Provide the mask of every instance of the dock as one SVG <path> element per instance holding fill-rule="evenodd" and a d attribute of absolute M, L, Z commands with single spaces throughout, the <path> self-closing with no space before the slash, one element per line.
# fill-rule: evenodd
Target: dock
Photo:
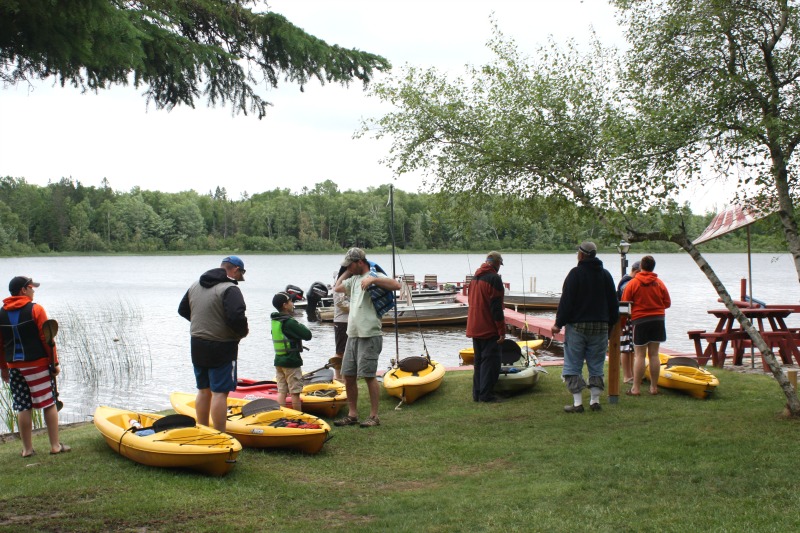
<path fill-rule="evenodd" d="M 564 343 L 564 334 L 563 330 L 557 334 L 552 333 L 551 328 L 554 324 L 554 320 L 523 313 L 506 307 L 504 310 L 506 325 L 508 332 L 522 339 L 534 337 L 549 339 Z M 462 303 L 468 303 L 468 297 L 462 293 L 457 294 L 456 300 Z"/>

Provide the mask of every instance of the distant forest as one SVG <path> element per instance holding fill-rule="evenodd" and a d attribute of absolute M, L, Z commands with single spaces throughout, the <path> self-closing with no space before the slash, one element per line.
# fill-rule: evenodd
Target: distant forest
<path fill-rule="evenodd" d="M 353 246 L 382 251 L 392 246 L 388 184 L 361 191 L 342 191 L 330 179 L 295 194 L 288 189 L 276 189 L 231 200 L 222 186 L 203 195 L 192 190 L 176 193 L 142 190 L 137 187 L 127 192 L 114 191 L 105 179 L 101 187 L 83 186 L 79 181 L 66 178 L 46 186 L 29 185 L 24 178 L 0 177 L 0 255 L 7 256 L 60 252 L 67 253 L 242 252 L 259 253 L 338 252 Z M 406 251 L 464 251 L 497 249 L 509 251 L 554 252 L 573 250 L 576 243 L 589 238 L 603 248 L 613 248 L 619 239 L 598 222 L 573 206 L 555 206 L 543 199 L 524 200 L 495 197 L 482 198 L 481 207 L 463 208 L 463 203 L 439 194 L 414 193 L 394 190 L 395 246 Z M 774 216 L 752 226 L 753 250 L 777 251 L 786 249 Z M 703 251 L 745 251 L 746 231 L 739 231 L 703 245 Z M 687 221 L 690 237 L 700 234 L 713 215 L 689 215 Z M 678 251 L 670 243 L 650 243 L 653 251 Z"/>

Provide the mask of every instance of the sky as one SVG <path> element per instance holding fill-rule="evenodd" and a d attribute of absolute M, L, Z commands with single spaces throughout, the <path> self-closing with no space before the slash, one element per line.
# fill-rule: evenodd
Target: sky
<path fill-rule="evenodd" d="M 308 83 L 302 93 L 297 85 L 284 83 L 276 90 L 258 91 L 273 105 L 262 120 L 252 115 L 233 115 L 230 107 L 209 108 L 204 100 L 196 101 L 196 108 L 180 107 L 168 112 L 147 104 L 142 89 L 118 86 L 95 93 L 57 85 L 51 80 L 0 88 L 0 176 L 24 177 L 28 183 L 43 185 L 67 176 L 87 186 L 99 186 L 105 177 L 114 190 L 127 191 L 134 187 L 171 192 L 193 189 L 202 194 L 224 186 L 230 198 L 284 187 L 296 192 L 326 180 L 332 180 L 343 190 L 361 190 L 387 183 L 409 192 L 421 190 L 422 175 L 397 176 L 379 161 L 388 154 L 389 141 L 352 137 L 365 119 L 380 117 L 392 108 L 367 95 L 358 81 L 345 88 L 335 84 Z M 514 39 L 523 52 L 531 52 L 551 36 L 560 43 L 570 39 L 586 44 L 593 29 L 604 44 L 624 47 L 624 39 L 613 10 L 605 0 L 338 0 L 269 0 L 269 7 L 309 33 L 329 43 L 376 53 L 389 59 L 397 73 L 403 65 L 432 67 L 459 75 L 467 64 L 480 66 L 492 58 L 485 45 L 491 34 L 491 15 L 505 35 Z M 720 199 L 719 191 L 689 191 L 694 211 L 712 209 Z"/>

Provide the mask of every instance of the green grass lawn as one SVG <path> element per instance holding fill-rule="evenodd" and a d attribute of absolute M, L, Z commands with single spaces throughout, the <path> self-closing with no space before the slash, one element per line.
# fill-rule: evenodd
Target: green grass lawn
<path fill-rule="evenodd" d="M 800 453 L 800 422 L 781 417 L 785 398 L 771 377 L 716 371 L 721 383 L 713 398 L 703 401 L 666 390 L 659 396 L 623 397 L 613 406 L 603 397 L 603 412 L 565 415 L 561 408 L 571 400 L 559 378 L 559 367 L 553 367 L 534 390 L 499 404 L 476 404 L 471 401 L 471 372 L 450 372 L 438 391 L 412 405 L 395 411 L 396 400 L 383 395 L 380 428 L 333 428 L 334 437 L 317 456 L 244 449 L 235 468 L 225 478 L 210 478 L 191 472 L 143 467 L 113 453 L 92 425 L 62 429 L 62 440 L 73 447 L 73 453 L 49 457 L 45 434 L 35 436 L 38 455 L 32 460 L 22 460 L 18 440 L 0 446 L 0 531 L 443 531 L 682 531 L 795 531 L 800 529 Z M 366 412 L 366 391 L 362 388 L 362 412 Z"/>

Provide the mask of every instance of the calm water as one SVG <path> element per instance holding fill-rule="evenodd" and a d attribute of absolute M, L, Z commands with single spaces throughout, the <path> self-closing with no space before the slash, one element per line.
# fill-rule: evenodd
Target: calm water
<path fill-rule="evenodd" d="M 61 323 L 59 350 L 63 371 L 59 384 L 65 406 L 60 416 L 63 422 L 87 420 L 98 404 L 146 410 L 168 410 L 170 391 L 195 391 L 189 352 L 189 323 L 177 315 L 177 305 L 188 287 L 204 271 L 219 265 L 222 255 L 200 256 L 22 258 L 0 259 L 2 284 L 15 275 L 27 274 L 43 284 L 36 292 L 36 301 Z M 306 290 L 315 281 L 331 283 L 342 254 L 330 255 L 303 255 L 242 256 L 247 267 L 246 281 L 240 285 L 247 303 L 251 334 L 240 344 L 239 377 L 274 379 L 269 323 L 272 296 L 290 283 Z M 667 315 L 668 340 L 666 346 L 674 350 L 690 351 L 694 350 L 685 332 L 693 328 L 713 329 L 716 320 L 705 311 L 721 306 L 709 282 L 687 254 L 664 254 L 656 256 L 656 271 L 669 288 L 674 303 Z M 564 276 L 575 264 L 575 254 L 506 254 L 501 274 L 512 290 L 560 291 Z M 83 333 L 99 344 L 123 344 L 146 361 L 143 373 L 107 372 L 99 384 L 88 385 L 76 370 L 79 361 L 96 345 L 76 342 L 82 336 L 68 330 L 71 316 L 81 315 L 89 329 Z M 757 254 L 753 256 L 754 297 L 772 303 L 800 303 L 800 287 L 789 254 Z M 449 366 L 458 365 L 458 350 L 471 345 L 462 327 L 431 329 L 401 329 L 399 344 L 401 354 L 422 354 L 426 346 L 431 356 Z M 396 273 L 414 274 L 419 281 L 427 274 L 436 274 L 440 282 L 461 280 L 474 271 L 484 257 L 477 254 L 431 255 L 423 254 L 397 256 Z M 333 328 L 329 323 L 309 323 L 313 336 L 304 355 L 304 370 L 320 368 L 334 352 Z M 747 275 L 746 254 L 710 254 L 707 259 L 735 298 L 739 296 L 739 280 Z M 381 365 L 386 366 L 395 353 L 394 333 L 387 329 Z M 611 254 L 599 256 L 617 281 L 620 275 L 620 256 Z M 390 272 L 392 265 L 391 255 L 370 256 Z M 644 253 L 630 253 L 631 263 Z M 115 311 L 123 306 L 125 313 Z"/>

